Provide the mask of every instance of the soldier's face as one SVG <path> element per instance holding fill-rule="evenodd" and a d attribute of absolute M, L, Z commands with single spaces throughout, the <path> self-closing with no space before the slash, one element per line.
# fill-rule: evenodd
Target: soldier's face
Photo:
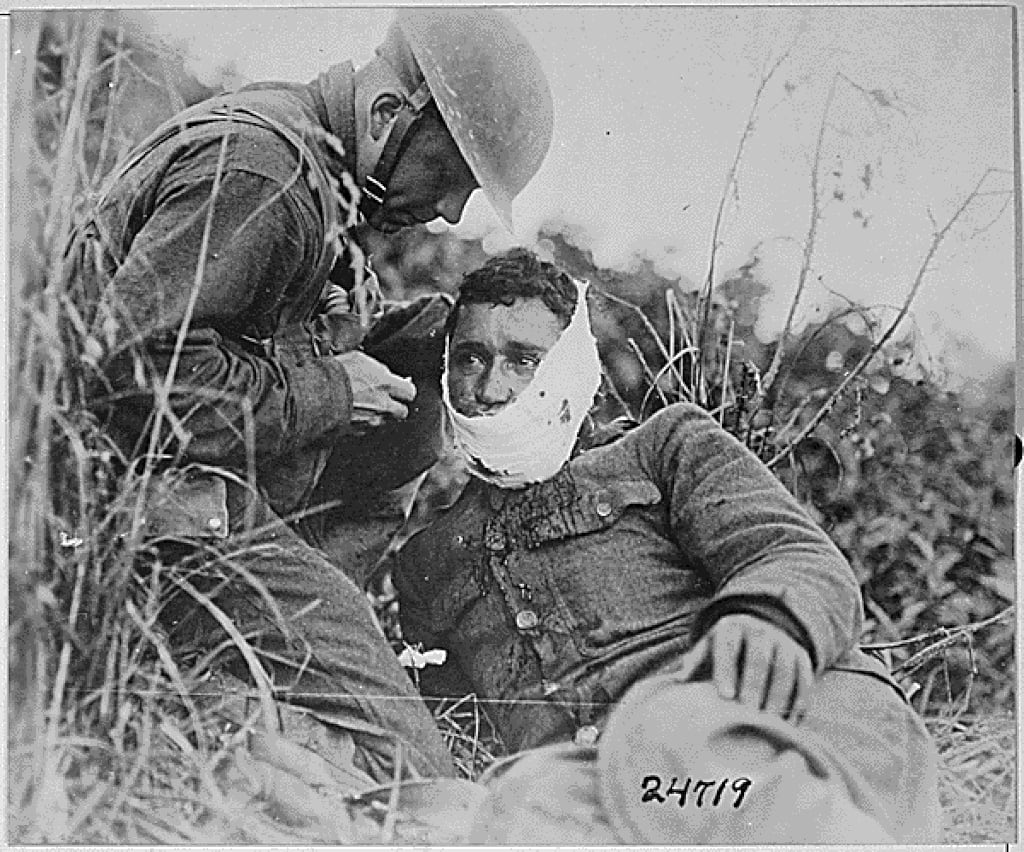
<path fill-rule="evenodd" d="M 563 330 L 563 322 L 538 297 L 518 298 L 511 306 L 472 303 L 461 306 L 449 344 L 449 359 L 447 377 L 450 399 L 456 411 L 466 416 L 478 416 L 496 413 L 509 404 L 529 385 L 542 359 L 557 341 Z"/>
<path fill-rule="evenodd" d="M 385 233 L 391 233 L 418 223 L 424 223 L 440 217 L 452 225 L 458 223 L 471 193 L 479 186 L 443 123 L 433 115 L 428 114 L 419 119 L 424 125 L 415 129 L 415 135 L 397 163 L 388 186 L 384 204 L 370 219 L 371 226 Z"/>

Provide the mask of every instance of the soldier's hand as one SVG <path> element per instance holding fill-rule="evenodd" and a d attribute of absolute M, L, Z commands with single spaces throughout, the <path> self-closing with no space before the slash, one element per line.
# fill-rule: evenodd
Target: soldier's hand
<path fill-rule="evenodd" d="M 319 313 L 330 315 L 343 315 L 351 313 L 349 303 L 349 294 L 344 288 L 337 284 L 329 283 L 322 294 L 318 309 Z"/>
<path fill-rule="evenodd" d="M 403 420 L 408 416 L 408 404 L 416 397 L 416 388 L 411 380 L 395 375 L 385 365 L 361 351 L 351 351 L 333 357 L 345 367 L 352 389 L 352 424 L 357 432 L 364 432 L 377 427 L 387 422 Z"/>
<path fill-rule="evenodd" d="M 762 619 L 745 614 L 723 616 L 685 657 L 683 672 L 693 672 L 710 664 L 712 682 L 723 699 L 737 701 L 796 721 L 804 714 L 813 684 L 813 669 L 809 652 L 783 630 Z"/>

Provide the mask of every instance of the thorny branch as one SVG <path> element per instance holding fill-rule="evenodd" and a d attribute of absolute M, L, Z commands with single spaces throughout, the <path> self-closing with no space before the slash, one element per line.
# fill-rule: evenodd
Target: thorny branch
<path fill-rule="evenodd" d="M 927 652 L 932 652 L 949 646 L 965 635 L 972 635 L 1004 619 L 1014 611 L 1014 606 L 1009 606 L 989 618 L 955 628 L 940 627 L 926 633 L 904 639 L 878 643 L 862 644 L 861 648 L 866 651 L 874 651 L 887 650 L 921 644 L 935 639 L 939 640 L 911 657 L 902 665 L 906 667 L 909 663 Z"/>
<path fill-rule="evenodd" d="M 787 340 L 790 334 L 796 311 L 806 286 L 806 282 L 811 270 L 818 228 L 822 216 L 819 183 L 820 165 L 828 123 L 828 118 L 835 95 L 839 74 L 831 82 L 818 132 L 810 178 L 811 186 L 811 213 L 809 226 L 803 249 L 803 257 L 798 276 L 797 287 L 790 304 L 789 310 L 768 370 L 765 374 L 762 383 L 762 394 L 767 395 L 775 381 L 779 371 Z"/>
<path fill-rule="evenodd" d="M 767 87 L 782 64 L 789 58 L 790 50 L 787 50 L 775 61 L 762 78 L 754 96 L 745 126 L 741 135 L 717 208 L 713 226 L 708 268 L 704 284 L 700 296 L 703 301 L 703 308 L 697 340 L 698 349 L 704 353 L 706 335 L 710 318 L 710 313 L 718 253 L 721 243 L 721 232 L 726 204 L 735 185 L 747 142 L 753 133 L 762 97 Z"/>
<path fill-rule="evenodd" d="M 928 249 L 919 267 L 909 291 L 896 317 L 855 366 L 845 377 L 795 438 L 791 441 L 766 464 L 771 468 L 791 455 L 797 445 L 806 438 L 831 411 L 850 385 L 860 374 L 864 368 L 892 336 L 905 317 L 925 278 L 931 263 L 950 231 L 974 201 L 989 175 L 998 170 L 988 168 L 983 174 L 975 186 L 941 229 L 935 232 Z"/>

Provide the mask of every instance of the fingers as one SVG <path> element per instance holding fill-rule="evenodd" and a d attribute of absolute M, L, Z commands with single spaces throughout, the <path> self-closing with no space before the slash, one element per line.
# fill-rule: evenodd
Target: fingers
<path fill-rule="evenodd" d="M 720 697 L 726 700 L 740 700 L 740 685 L 745 669 L 745 647 L 743 631 L 732 621 L 722 621 L 711 632 L 713 662 L 713 680 Z"/>
<path fill-rule="evenodd" d="M 744 634 L 745 661 L 738 701 L 788 719 L 794 701 L 800 694 L 797 659 L 808 655 L 797 644 L 778 630 Z"/>
<path fill-rule="evenodd" d="M 392 399 L 407 403 L 411 402 L 415 399 L 416 393 L 416 388 L 413 382 L 407 378 L 391 374 L 389 383 L 386 387 L 386 391 Z"/>
<path fill-rule="evenodd" d="M 794 720 L 804 715 L 813 681 L 813 672 L 808 652 L 784 632 L 770 624 L 747 616 L 722 618 L 702 641 L 711 641 L 712 677 L 719 695 L 726 700 L 735 700 L 752 707 Z"/>
<path fill-rule="evenodd" d="M 404 420 L 408 416 L 409 410 L 407 406 L 387 396 L 381 395 L 371 403 L 357 404 L 353 406 L 352 421 L 353 425 L 366 428 L 376 428 L 387 422 Z"/>
<path fill-rule="evenodd" d="M 764 691 L 761 709 L 786 718 L 789 714 L 794 693 L 794 686 L 796 675 L 796 666 L 794 658 L 790 655 L 782 653 L 778 644 L 773 644 L 766 680 L 764 682 Z"/>
<path fill-rule="evenodd" d="M 683 680 L 700 679 L 699 669 L 710 657 L 711 644 L 708 637 L 704 637 L 689 651 L 681 658 L 678 674 Z"/>
<path fill-rule="evenodd" d="M 771 648 L 762 687 L 761 709 L 794 721 L 803 716 L 813 682 L 813 671 L 809 654 L 796 642 L 784 634 L 775 631 L 768 637 Z"/>
<path fill-rule="evenodd" d="M 411 380 L 392 373 L 385 365 L 360 351 L 351 351 L 335 356 L 336 360 L 344 366 L 349 379 L 352 396 L 352 412 L 351 423 L 357 432 L 364 432 L 378 427 L 387 422 L 404 420 L 409 414 L 408 404 L 414 400 L 417 392 L 415 384 Z"/>
<path fill-rule="evenodd" d="M 363 399 L 370 403 L 376 402 L 376 398 L 385 395 L 401 402 L 410 402 L 416 397 L 416 387 L 410 379 L 396 375 L 382 363 L 361 351 L 351 351 L 333 357 L 337 362 L 343 365 L 348 375 L 354 397 L 358 403 Z"/>
<path fill-rule="evenodd" d="M 805 653 L 797 656 L 796 661 L 796 668 L 790 700 L 790 705 L 785 717 L 796 722 L 800 721 L 806 714 L 814 686 L 814 673 L 810 655 Z"/>
<path fill-rule="evenodd" d="M 760 637 L 754 631 L 745 631 L 743 635 L 744 661 L 737 698 L 740 702 L 764 710 L 765 699 L 769 690 L 776 659 L 776 649 L 773 643 L 767 647 L 759 641 Z"/>
<path fill-rule="evenodd" d="M 408 416 L 409 410 L 407 406 L 397 401 L 393 397 L 387 399 L 383 404 L 381 413 L 387 418 L 395 420 L 403 420 Z"/>

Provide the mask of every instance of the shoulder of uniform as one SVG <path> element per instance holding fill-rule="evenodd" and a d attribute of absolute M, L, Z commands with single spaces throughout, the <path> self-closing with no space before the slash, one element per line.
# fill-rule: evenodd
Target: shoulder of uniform
<path fill-rule="evenodd" d="M 283 184 L 294 184 L 305 187 L 307 182 L 295 182 L 298 157 L 295 138 L 303 145 L 308 156 L 312 156 L 321 168 L 326 168 L 326 158 L 321 148 L 322 135 L 325 131 L 318 121 L 314 108 L 287 90 L 263 89 L 251 91 L 242 91 L 210 99 L 199 108 L 200 112 L 228 111 L 238 108 L 257 118 L 256 122 L 245 120 L 232 122 L 228 168 L 251 172 Z M 217 124 L 209 124 L 198 130 L 199 135 L 222 136 L 225 130 Z M 266 123 L 258 123 L 261 117 Z"/>

